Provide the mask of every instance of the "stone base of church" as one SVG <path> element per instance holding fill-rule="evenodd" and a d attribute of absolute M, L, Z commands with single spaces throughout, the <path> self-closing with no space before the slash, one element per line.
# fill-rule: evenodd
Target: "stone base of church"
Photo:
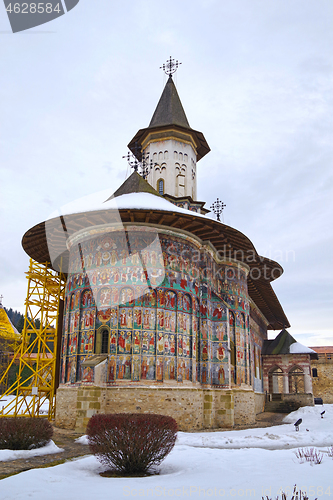
<path fill-rule="evenodd" d="M 231 428 L 235 425 L 249 425 L 255 422 L 256 406 L 256 396 L 253 391 L 245 388 L 221 389 L 186 387 L 160 387 L 144 386 L 128 387 L 69 386 L 60 386 L 57 391 L 57 399 L 55 425 L 62 428 L 74 429 L 79 432 L 85 432 L 86 426 L 90 417 L 96 413 L 150 413 L 170 415 L 176 419 L 180 430 L 187 431 L 214 428 Z"/>

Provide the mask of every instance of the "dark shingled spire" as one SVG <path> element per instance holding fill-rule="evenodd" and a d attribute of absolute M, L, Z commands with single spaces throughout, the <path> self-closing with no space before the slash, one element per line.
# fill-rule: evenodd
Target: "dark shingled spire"
<path fill-rule="evenodd" d="M 172 77 L 170 76 L 167 82 L 149 125 L 148 128 L 140 129 L 132 139 L 128 145 L 128 147 L 135 156 L 137 155 L 137 147 L 141 148 L 146 138 L 151 134 L 155 134 L 158 140 L 163 140 L 163 135 L 170 136 L 170 128 L 182 133 L 190 134 L 196 146 L 197 161 L 204 157 L 210 150 L 209 146 L 203 134 L 191 128 L 187 119 Z"/>
<path fill-rule="evenodd" d="M 108 201 L 116 197 L 127 194 L 134 193 L 139 193 L 144 192 L 152 194 L 161 197 L 161 195 L 140 175 L 135 171 L 125 181 L 106 201 Z"/>
<path fill-rule="evenodd" d="M 178 125 L 186 128 L 190 128 L 187 118 L 171 75 L 170 75 L 154 113 L 148 128 L 170 125 Z"/>

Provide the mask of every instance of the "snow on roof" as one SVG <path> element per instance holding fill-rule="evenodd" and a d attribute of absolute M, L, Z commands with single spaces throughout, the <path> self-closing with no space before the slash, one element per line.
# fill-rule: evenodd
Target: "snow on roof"
<path fill-rule="evenodd" d="M 204 215 L 185 209 L 178 207 L 164 198 L 148 193 L 132 193 L 119 196 L 106 201 L 110 194 L 109 188 L 107 189 L 78 199 L 63 206 L 58 210 L 52 213 L 48 218 L 48 220 L 61 216 L 68 216 L 68 215 L 94 211 L 106 210 L 135 209 L 140 209 L 159 210 L 193 215 L 198 217 L 211 218 Z"/>
<path fill-rule="evenodd" d="M 302 354 L 304 353 L 309 354 L 314 353 L 316 352 L 312 349 L 298 342 L 295 342 L 290 345 L 290 353 L 293 354 Z"/>

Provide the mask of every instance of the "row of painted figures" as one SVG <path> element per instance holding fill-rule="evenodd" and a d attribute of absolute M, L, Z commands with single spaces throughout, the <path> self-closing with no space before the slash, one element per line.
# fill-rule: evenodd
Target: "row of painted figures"
<path fill-rule="evenodd" d="M 117 335 L 117 331 L 107 332 L 108 338 L 107 353 L 114 354 L 133 354 L 145 353 L 161 355 L 185 357 L 191 357 L 196 358 L 196 337 L 185 335 L 164 334 L 160 333 L 156 336 L 154 332 L 146 331 L 120 331 Z M 93 331 L 84 334 L 64 337 L 62 353 L 64 357 L 79 354 L 89 354 L 101 350 L 101 345 L 98 345 L 96 350 L 95 344 L 101 343 L 103 332 L 103 328 L 96 336 L 95 340 Z M 226 355 L 228 342 L 210 342 L 203 339 L 200 343 L 200 360 L 207 361 L 220 362 L 224 360 Z M 244 348 L 237 347 L 238 359 L 238 363 L 242 363 Z"/>
<path fill-rule="evenodd" d="M 210 384 L 222 386 L 228 382 L 228 371 L 227 364 L 222 364 L 210 365 L 207 363 L 202 363 L 198 365 L 192 360 L 169 358 L 156 358 L 152 356 L 132 356 L 121 355 L 119 356 L 111 356 L 108 362 L 107 382 L 111 383 L 120 380 L 138 381 L 143 380 L 157 381 L 172 380 L 180 382 L 186 381 L 193 382 L 199 381 L 203 384 Z M 76 357 L 72 357 L 62 364 L 62 373 L 61 377 L 62 383 L 73 383 L 80 381 L 87 383 L 94 383 L 94 368 L 81 366 L 80 361 L 78 365 Z"/>
<path fill-rule="evenodd" d="M 116 288 L 105 287 L 95 291 L 89 290 L 77 291 L 70 296 L 67 302 L 66 310 L 84 309 L 95 305 L 94 296 L 97 296 L 97 302 L 99 305 L 99 310 L 107 309 L 111 307 L 111 303 L 116 304 L 131 306 L 137 305 L 147 307 L 159 308 L 183 311 L 189 313 L 193 312 L 202 317 L 208 317 L 214 320 L 227 320 L 227 308 L 219 301 L 202 299 L 200 305 L 197 298 L 192 298 L 190 294 L 178 293 L 168 290 L 158 289 L 157 294 L 152 290 L 140 297 L 140 300 L 135 300 L 135 293 L 133 289 L 129 287 L 122 288 L 120 291 Z"/>
<path fill-rule="evenodd" d="M 245 271 L 232 267 L 217 265 L 205 250 L 200 252 L 197 247 L 173 237 L 167 237 L 155 234 L 151 235 L 130 236 L 131 253 L 129 253 L 125 233 L 120 233 L 93 239 L 80 243 L 80 248 L 72 249 L 71 254 L 71 272 L 83 271 L 81 269 L 99 268 L 107 266 L 116 267 L 134 266 L 157 267 L 171 268 L 178 271 L 186 271 L 195 276 L 199 269 L 204 269 L 214 275 L 218 274 L 220 279 L 224 279 L 240 281 L 246 281 Z"/>
<path fill-rule="evenodd" d="M 147 272 L 142 268 L 138 267 L 128 267 L 121 269 L 116 268 L 91 271 L 86 271 L 86 273 L 74 274 L 70 275 L 67 286 L 68 293 L 78 288 L 89 286 L 95 287 L 102 285 L 127 285 L 136 286 L 138 285 L 147 287 L 147 280 L 149 279 L 150 285 L 155 287 L 163 284 L 166 287 L 168 282 L 172 288 L 177 288 L 177 284 L 181 289 L 189 288 L 198 294 L 199 288 L 199 281 L 204 282 L 208 281 L 217 289 L 218 293 L 226 292 L 230 295 L 241 297 L 246 297 L 247 289 L 246 282 L 241 284 L 237 282 L 219 279 L 214 282 L 209 281 L 207 277 L 200 279 L 200 275 L 197 279 L 188 276 L 184 273 L 168 270 L 164 271 L 157 269 L 148 269 Z"/>

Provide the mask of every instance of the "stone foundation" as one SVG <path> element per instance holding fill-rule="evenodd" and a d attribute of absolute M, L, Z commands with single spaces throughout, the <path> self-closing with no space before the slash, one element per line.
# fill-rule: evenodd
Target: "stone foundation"
<path fill-rule="evenodd" d="M 255 395 L 253 391 L 245 389 L 234 389 L 234 425 L 250 425 L 255 423 Z"/>
<path fill-rule="evenodd" d="M 254 394 L 255 402 L 255 415 L 257 415 L 260 413 L 264 412 L 265 402 L 265 394 L 263 393 L 256 393 Z"/>
<path fill-rule="evenodd" d="M 232 428 L 236 422 L 251 423 L 255 420 L 254 407 L 254 393 L 250 391 L 240 391 L 236 390 L 168 387 L 112 387 L 78 386 L 76 387 L 59 387 L 57 393 L 57 400 L 55 424 L 57 427 L 74 429 L 80 432 L 85 432 L 86 426 L 90 417 L 96 413 L 151 413 L 169 415 L 176 419 L 180 430 L 187 431 L 214 428 Z M 237 402 L 237 411 L 242 413 L 235 418 L 234 409 L 234 397 Z"/>

